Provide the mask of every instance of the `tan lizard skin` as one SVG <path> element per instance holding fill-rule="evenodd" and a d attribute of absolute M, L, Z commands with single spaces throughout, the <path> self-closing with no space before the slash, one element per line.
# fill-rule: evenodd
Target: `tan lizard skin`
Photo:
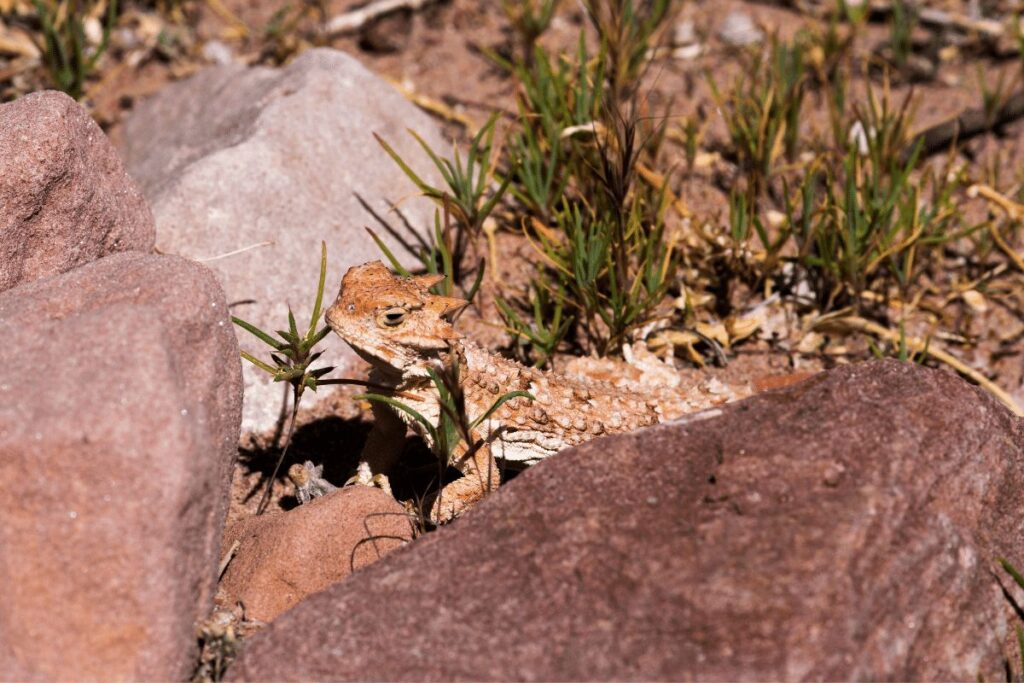
<path fill-rule="evenodd" d="M 566 448 L 605 434 L 636 430 L 682 414 L 725 402 L 698 392 L 641 392 L 533 369 L 487 351 L 461 336 L 450 323 L 450 316 L 468 304 L 463 300 L 432 294 L 428 289 L 444 278 L 437 275 L 399 277 L 379 261 L 350 268 L 342 280 L 339 296 L 326 313 L 327 324 L 373 367 L 369 382 L 385 387 L 392 396 L 437 424 L 439 417 L 439 396 L 426 368 L 441 369 L 445 363 L 457 360 L 467 416 L 472 421 L 489 410 L 500 396 L 512 391 L 528 391 L 534 398 L 518 397 L 507 401 L 479 426 L 474 438 L 484 441 L 471 457 L 459 457 L 455 464 L 465 476 L 443 487 L 429 514 L 436 524 L 455 518 L 501 482 L 496 460 L 507 466 L 530 466 Z M 362 484 L 379 483 L 387 489 L 387 474 L 401 451 L 408 423 L 435 449 L 425 428 L 405 413 L 383 404 L 373 404 L 374 425 L 365 445 L 355 480 Z"/>

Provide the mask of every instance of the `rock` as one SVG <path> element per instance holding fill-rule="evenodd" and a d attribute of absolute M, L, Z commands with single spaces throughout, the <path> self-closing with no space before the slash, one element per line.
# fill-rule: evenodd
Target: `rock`
<path fill-rule="evenodd" d="M 742 12 L 735 11 L 728 14 L 723 21 L 719 29 L 719 37 L 726 44 L 737 47 L 744 47 L 759 43 L 763 40 L 764 34 L 755 24 L 749 15 Z"/>
<path fill-rule="evenodd" d="M 220 40 L 210 40 L 203 44 L 201 51 L 202 57 L 209 63 L 222 66 L 229 65 L 235 62 L 235 57 L 230 47 Z"/>
<path fill-rule="evenodd" d="M 406 129 L 416 130 L 438 152 L 450 151 L 432 120 L 348 55 L 330 49 L 309 50 L 283 70 L 235 65 L 210 69 L 187 81 L 171 85 L 136 110 L 124 126 L 124 151 L 131 174 L 140 182 L 157 218 L 157 246 L 162 250 L 206 261 L 221 278 L 234 314 L 272 332 L 286 325 L 289 303 L 301 321 L 311 313 L 318 273 L 321 241 L 327 242 L 329 261 L 327 302 L 333 299 L 340 277 L 351 266 L 382 257 L 363 227 L 372 227 L 401 258 L 407 254 L 361 203 L 360 199 L 398 230 L 405 229 L 388 207 L 417 193 L 412 184 L 372 137 L 381 134 L 413 167 L 426 173 L 434 167 Z M 265 432 L 275 426 L 282 400 L 282 387 L 254 368 L 246 366 L 243 431 Z M 339 373 L 355 365 L 355 355 L 333 334 L 324 341 L 323 364 L 339 366 Z M 433 207 L 426 199 L 404 202 L 400 209 L 413 227 L 433 229 Z M 241 346 L 265 357 L 265 345 L 239 329 Z M 303 404 L 311 407 L 326 394 L 307 393 Z"/>
<path fill-rule="evenodd" d="M 248 641 L 228 677 L 237 680 L 706 680 L 995 679 L 1002 671 L 1001 638 L 1010 635 L 1007 618 L 1014 619 L 991 570 L 997 555 L 1024 566 L 1024 426 L 993 399 L 950 374 L 891 361 L 842 367 L 783 389 L 639 432 L 594 440 L 527 470 L 459 521 L 310 598 Z"/>
<path fill-rule="evenodd" d="M 390 496 L 378 489 L 361 486 L 343 488 L 286 512 L 247 518 L 230 527 L 225 535 L 224 546 L 228 550 L 238 539 L 239 547 L 222 578 L 220 586 L 228 605 L 240 600 L 244 606 L 246 618 L 269 622 L 305 598 L 343 579 L 356 569 L 375 561 L 412 539 L 412 528 L 405 510 Z"/>
<path fill-rule="evenodd" d="M 62 273 L 108 254 L 129 250 L 150 251 L 154 243 L 154 220 L 141 193 L 127 174 L 106 136 L 80 105 L 62 92 L 48 91 L 34 93 L 0 107 L 0 293 L 22 282 Z"/>
<path fill-rule="evenodd" d="M 699 42 L 694 23 L 691 19 L 681 21 L 677 22 L 673 28 L 671 40 L 672 47 L 681 47 L 690 45 Z"/>
<path fill-rule="evenodd" d="M 118 253 L 58 276 L 36 280 L 0 294 L 0 460 L 0 610 L 0 670 L 16 679 L 81 680 L 185 680 L 195 662 L 194 622 L 207 613 L 212 602 L 241 411 L 240 363 L 222 289 L 207 268 L 176 257 Z"/>

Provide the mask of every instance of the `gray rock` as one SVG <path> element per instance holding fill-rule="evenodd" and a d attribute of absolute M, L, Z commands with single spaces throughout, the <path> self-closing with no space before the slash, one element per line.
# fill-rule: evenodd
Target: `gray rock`
<path fill-rule="evenodd" d="M 231 48 L 220 40 L 212 40 L 203 44 L 201 51 L 203 58 L 209 63 L 222 66 L 234 63 L 235 58 Z"/>
<path fill-rule="evenodd" d="M 231 332 L 224 294 L 208 269 L 177 257 L 119 253 L 51 278 L 35 280 L 0 294 L 0 459 L 0 639 L 0 671 L 17 680 L 186 680 L 195 661 L 194 623 L 211 608 L 241 413 L 241 376 L 236 339 Z"/>
<path fill-rule="evenodd" d="M 688 19 L 686 20 L 677 22 L 673 28 L 671 43 L 673 47 L 679 47 L 691 45 L 697 43 L 699 39 L 697 35 L 694 22 Z"/>
<path fill-rule="evenodd" d="M 1024 424 L 991 397 L 950 374 L 892 361 L 839 368 L 789 387 L 643 431 L 591 441 L 529 469 L 459 520 L 301 603 L 249 640 L 228 678 L 243 680 L 992 680 L 1003 676 L 1003 638 L 1012 638 L 1013 613 L 991 569 L 998 555 L 1024 567 Z"/>
<path fill-rule="evenodd" d="M 58 274 L 112 253 L 129 250 L 151 251 L 154 241 L 154 220 L 141 192 L 125 172 L 121 162 L 106 136 L 83 108 L 64 93 L 46 90 L 0 106 L 0 292 L 26 281 Z"/>
<path fill-rule="evenodd" d="M 236 65 L 210 69 L 185 82 L 174 84 L 136 110 L 124 128 L 124 152 L 130 172 L 140 182 L 157 218 L 157 245 L 162 251 L 204 260 L 221 278 L 234 314 L 268 330 L 283 328 L 289 303 L 301 320 L 309 314 L 314 297 L 322 239 L 327 243 L 330 264 L 326 300 L 332 299 L 347 267 L 381 257 L 363 226 L 373 227 L 400 257 L 406 254 L 360 203 L 360 198 L 397 228 L 405 230 L 388 207 L 414 195 L 416 190 L 373 138 L 375 131 L 388 141 L 417 169 L 433 168 L 406 129 L 414 129 L 437 150 L 448 150 L 433 121 L 386 83 L 341 51 L 309 50 L 284 69 L 248 68 Z M 274 426 L 279 413 L 283 391 L 259 371 L 246 366 L 243 430 L 262 432 Z M 333 334 L 325 341 L 323 362 L 344 369 L 354 367 L 355 355 Z M 416 229 L 433 226 L 433 207 L 424 199 L 402 203 L 401 210 Z M 262 344 L 240 330 L 241 347 L 264 354 Z M 274 244 L 224 256 L 268 241 Z M 309 406 L 318 395 L 308 395 Z"/>
<path fill-rule="evenodd" d="M 750 15 L 743 12 L 735 11 L 729 13 L 723 21 L 719 29 L 719 36 L 723 42 L 731 46 L 742 47 L 757 44 L 763 40 L 764 34 L 754 23 Z"/>

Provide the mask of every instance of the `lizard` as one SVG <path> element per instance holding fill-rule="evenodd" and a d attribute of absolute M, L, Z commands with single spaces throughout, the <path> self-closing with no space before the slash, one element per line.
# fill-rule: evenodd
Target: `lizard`
<path fill-rule="evenodd" d="M 456 362 L 468 419 L 473 420 L 487 412 L 506 392 L 529 392 L 507 400 L 477 427 L 482 445 L 455 460 L 462 477 L 444 486 L 430 508 L 430 521 L 440 525 L 458 516 L 501 483 L 497 461 L 515 469 L 533 465 L 563 450 L 603 435 L 632 431 L 665 421 L 669 403 L 677 415 L 707 407 L 717 402 L 703 394 L 676 392 L 669 397 L 617 387 L 607 381 L 591 381 L 536 369 L 485 350 L 458 332 L 451 321 L 453 315 L 469 304 L 465 300 L 431 293 L 430 289 L 445 278 L 438 274 L 399 277 L 379 260 L 350 268 L 342 279 L 338 297 L 325 313 L 327 323 L 371 368 L 369 382 L 437 424 L 440 412 L 439 394 L 427 368 L 438 370 L 446 363 Z M 387 475 L 402 450 L 407 426 L 411 426 L 436 454 L 436 446 L 423 426 L 404 412 L 384 403 L 372 403 L 373 423 L 352 482 L 389 489 Z"/>

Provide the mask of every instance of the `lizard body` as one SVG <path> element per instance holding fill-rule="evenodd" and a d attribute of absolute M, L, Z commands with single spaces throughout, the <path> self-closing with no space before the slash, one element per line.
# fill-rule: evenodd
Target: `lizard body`
<path fill-rule="evenodd" d="M 429 289 L 443 278 L 437 274 L 400 278 L 378 261 L 351 268 L 344 276 L 337 300 L 326 312 L 327 323 L 373 368 L 369 382 L 384 387 L 392 396 L 437 425 L 440 411 L 439 395 L 427 368 L 441 369 L 445 363 L 457 361 L 467 417 L 471 421 L 486 413 L 501 396 L 513 391 L 526 391 L 534 398 L 516 397 L 505 402 L 477 427 L 476 435 L 484 444 L 473 453 L 455 463 L 465 476 L 445 486 L 434 504 L 430 517 L 441 523 L 459 514 L 500 483 L 495 458 L 513 466 L 528 466 L 585 441 L 606 434 L 631 431 L 664 421 L 664 402 L 672 403 L 676 414 L 707 407 L 709 401 L 675 391 L 670 395 L 624 389 L 598 380 L 591 381 L 530 368 L 487 351 L 459 335 L 449 317 L 468 303 L 464 300 L 432 294 Z M 401 410 L 374 403 L 374 424 L 361 458 L 355 481 L 363 484 L 386 483 L 386 475 L 400 452 L 407 426 L 412 426 L 436 453 L 436 446 L 423 426 Z"/>

